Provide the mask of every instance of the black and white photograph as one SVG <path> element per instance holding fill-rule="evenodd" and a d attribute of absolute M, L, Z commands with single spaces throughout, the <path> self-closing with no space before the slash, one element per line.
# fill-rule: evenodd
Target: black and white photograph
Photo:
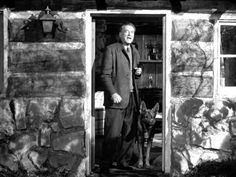
<path fill-rule="evenodd" d="M 236 68 L 236 13 L 236 2 L 232 0 L 0 0 L 0 177 L 236 177 Z"/>

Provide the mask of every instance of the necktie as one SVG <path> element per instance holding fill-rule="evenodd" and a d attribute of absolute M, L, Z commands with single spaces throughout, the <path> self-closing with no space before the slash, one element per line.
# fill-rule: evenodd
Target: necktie
<path fill-rule="evenodd" d="M 128 46 L 126 50 L 127 53 L 130 60 L 132 60 L 132 56 L 130 47 Z"/>
<path fill-rule="evenodd" d="M 132 74 L 132 55 L 130 46 L 128 46 L 126 50 L 127 54 L 129 58 L 130 64 L 130 91 L 133 92 L 133 87 Z"/>

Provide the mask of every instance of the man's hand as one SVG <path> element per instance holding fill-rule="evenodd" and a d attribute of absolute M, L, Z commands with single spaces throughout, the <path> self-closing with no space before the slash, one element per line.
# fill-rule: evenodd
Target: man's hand
<path fill-rule="evenodd" d="M 114 104 L 115 103 L 120 103 L 122 100 L 121 96 L 119 94 L 115 93 L 111 96 L 111 98 Z"/>
<path fill-rule="evenodd" d="M 135 69 L 135 73 L 133 74 L 137 75 L 141 75 L 142 71 L 142 68 L 140 67 L 135 67 L 137 68 L 133 68 Z"/>

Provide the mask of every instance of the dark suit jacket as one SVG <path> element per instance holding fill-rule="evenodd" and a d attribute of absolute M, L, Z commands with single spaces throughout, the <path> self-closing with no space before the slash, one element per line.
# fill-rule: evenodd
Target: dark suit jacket
<path fill-rule="evenodd" d="M 129 59 L 122 44 L 123 43 L 116 43 L 109 45 L 106 49 L 106 50 L 102 64 L 101 79 L 102 84 L 104 89 L 104 105 L 105 107 L 116 108 L 122 109 L 127 107 L 129 101 L 130 91 L 129 85 L 130 79 L 130 64 Z M 138 66 L 139 60 L 140 60 L 140 56 L 137 50 L 134 46 L 135 45 L 131 45 L 132 51 L 132 69 L 133 69 Z M 138 95 L 137 84 L 135 83 L 135 79 L 134 72 L 132 72 L 134 90 L 136 106 L 140 104 L 138 102 L 139 100 Z M 115 93 L 118 93 L 122 98 L 122 99 L 121 103 L 113 103 L 111 99 L 111 95 Z"/>

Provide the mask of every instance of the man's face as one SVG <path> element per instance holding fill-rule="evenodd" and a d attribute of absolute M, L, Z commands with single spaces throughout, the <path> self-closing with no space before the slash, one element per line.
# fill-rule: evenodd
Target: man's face
<path fill-rule="evenodd" d="M 124 27 L 123 25 L 121 32 L 120 30 L 119 36 L 123 44 L 128 45 L 132 43 L 134 38 L 135 32 L 135 30 L 133 26 L 129 25 L 125 25 Z"/>

